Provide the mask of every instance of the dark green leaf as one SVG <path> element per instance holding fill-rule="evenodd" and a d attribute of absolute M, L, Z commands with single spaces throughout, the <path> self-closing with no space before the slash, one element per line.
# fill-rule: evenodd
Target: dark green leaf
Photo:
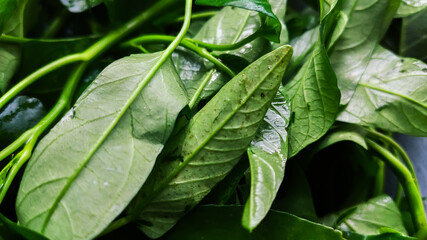
<path fill-rule="evenodd" d="M 400 55 L 407 57 L 411 57 L 416 58 L 423 61 L 427 64 L 427 48 L 425 47 L 427 44 L 427 9 L 411 16 L 402 19 L 402 29 L 400 43 Z"/>
<path fill-rule="evenodd" d="M 405 17 L 414 14 L 427 8 L 427 0 L 402 0 L 400 5 L 397 11 L 396 16 L 397 17 Z"/>
<path fill-rule="evenodd" d="M 338 224 L 338 228 L 345 231 L 350 231 L 365 235 L 375 235 L 387 232 L 398 233 L 408 235 L 403 224 L 402 217 L 399 210 L 393 201 L 389 196 L 383 195 L 374 198 L 365 203 L 359 204 L 352 213 L 343 218 Z"/>
<path fill-rule="evenodd" d="M 0 113 L 0 133 L 1 137 L 0 142 L 0 147 L 5 147 L 19 137 L 23 133 L 27 130 L 31 128 L 36 124 L 43 118 L 46 113 L 45 108 L 39 99 L 26 96 L 18 96 L 5 107 Z"/>
<path fill-rule="evenodd" d="M 39 234 L 21 226 L 11 221 L 1 214 L 0 215 L 0 239 L 3 240 L 48 240 L 47 238 Z"/>
<path fill-rule="evenodd" d="M 154 186 L 146 186 L 136 204 L 129 209 L 130 214 L 140 214 L 141 228 L 149 237 L 159 237 L 172 227 L 186 212 L 202 200 L 216 184 L 224 178 L 238 161 L 246 150 L 257 130 L 279 86 L 292 51 L 291 46 L 283 46 L 262 57 L 247 67 L 229 82 L 192 118 L 187 128 L 184 132 L 182 144 L 182 158 L 172 161 L 168 160 L 159 164 L 152 179 Z M 145 207 L 141 211 L 139 206 Z"/>
<path fill-rule="evenodd" d="M 174 228 L 163 238 L 169 240 L 194 239 L 215 240 L 219 239 L 226 240 L 271 240 L 275 239 L 286 240 L 344 240 L 341 232 L 333 229 L 295 216 L 287 213 L 271 210 L 263 222 L 251 233 L 240 226 L 240 221 L 242 208 L 237 206 L 198 206 L 191 212 Z"/>
<path fill-rule="evenodd" d="M 157 61 L 161 53 L 154 54 L 133 55 L 114 62 L 105 69 L 80 97 L 76 104 L 38 145 L 25 171 L 16 202 L 18 219 L 22 225 L 40 232 L 53 239 L 90 239 L 99 234 L 126 206 L 138 191 L 148 176 L 157 157 L 172 131 L 178 114 L 187 103 L 187 95 L 170 60 L 165 63 L 127 109 L 126 105 L 137 86 Z M 122 117 L 120 111 L 125 111 Z"/>
<path fill-rule="evenodd" d="M 0 32 L 3 32 L 3 27 L 12 15 L 14 11 L 17 6 L 17 1 L 15 0 L 3 0 L 0 5 Z"/>
<path fill-rule="evenodd" d="M 420 61 L 408 58 L 401 58 L 395 55 L 391 52 L 377 45 L 369 61 L 365 71 L 358 84 L 354 94 L 344 111 L 340 113 L 338 119 L 341 121 L 376 127 L 390 131 L 403 133 L 418 136 L 427 136 L 427 100 L 426 96 L 427 88 L 427 65 Z"/>
<path fill-rule="evenodd" d="M 267 214 L 275 198 L 283 179 L 284 175 L 288 149 L 286 128 L 289 123 L 290 112 L 289 105 L 279 91 L 267 112 L 263 122 L 260 127 L 247 152 L 249 157 L 251 169 L 251 192 L 244 211 L 242 222 L 244 227 L 251 231 L 256 227 Z"/>
<path fill-rule="evenodd" d="M 287 29 L 286 27 L 285 18 L 287 7 L 287 0 L 269 0 L 273 13 L 276 15 L 281 25 L 281 29 L 279 37 L 280 42 L 278 43 L 274 43 L 273 45 L 273 49 L 274 49 L 280 46 L 289 42 L 289 38 Z"/>
<path fill-rule="evenodd" d="M 255 11 L 259 12 L 267 16 L 267 18 L 264 23 L 266 29 L 263 34 L 263 37 L 267 38 L 268 40 L 276 42 L 280 42 L 281 27 L 281 23 L 273 12 L 270 4 L 268 0 L 214 0 L 216 1 L 208 0 L 196 0 L 196 4 L 202 5 L 222 7 L 223 6 L 232 6 Z M 233 25 L 233 22 L 228 23 Z"/>
<path fill-rule="evenodd" d="M 342 14 L 346 15 L 348 19 L 346 27 L 338 39 L 336 40 L 330 60 L 337 77 L 339 86 L 341 93 L 341 104 L 347 104 L 350 100 L 357 86 L 357 84 L 364 75 L 377 43 L 379 42 L 389 25 L 399 4 L 400 0 L 358 0 L 360 1 L 351 0 L 344 3 Z"/>

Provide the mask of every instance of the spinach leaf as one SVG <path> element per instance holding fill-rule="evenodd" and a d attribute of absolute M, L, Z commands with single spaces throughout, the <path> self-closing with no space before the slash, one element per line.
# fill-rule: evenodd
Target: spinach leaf
<path fill-rule="evenodd" d="M 164 239 L 172 240 L 179 239 L 198 239 L 215 240 L 219 239 L 228 240 L 239 240 L 282 239 L 295 240 L 299 239 L 310 240 L 317 240 L 321 239 L 330 240 L 344 240 L 341 232 L 325 226 L 315 223 L 309 221 L 288 213 L 271 210 L 264 221 L 260 225 L 260 226 L 251 233 L 241 227 L 239 223 L 239 219 L 241 215 L 242 208 L 238 206 L 198 206 L 184 218 L 181 222 L 164 237 Z"/>
<path fill-rule="evenodd" d="M 427 0 L 402 0 L 400 5 L 398 9 L 395 17 L 405 17 L 414 14 L 427 8 Z"/>
<path fill-rule="evenodd" d="M 173 161 L 167 160 L 160 163 L 151 177 L 152 185 L 145 185 L 139 197 L 127 212 L 132 215 L 139 215 L 140 229 L 150 237 L 159 237 L 167 231 L 189 210 L 202 200 L 218 182 L 226 176 L 240 159 L 254 136 L 279 86 L 285 70 L 287 61 L 291 58 L 291 46 L 283 46 L 265 55 L 247 67 L 223 87 L 192 119 L 182 135 L 181 158 Z"/>
<path fill-rule="evenodd" d="M 20 48 L 14 44 L 0 43 L 0 93 L 4 93 L 10 81 L 16 72 L 18 68 L 20 61 Z M 6 34 L 12 36 L 23 37 L 23 23 L 24 11 L 27 4 L 28 0 L 20 0 L 15 3 L 17 4 L 9 19 L 4 19 L 4 25 L 2 30 L 2 34 Z"/>
<path fill-rule="evenodd" d="M 405 236 L 401 234 L 397 233 L 387 233 L 376 235 L 364 235 L 351 232 L 343 232 L 345 239 L 352 240 L 416 240 L 416 238 Z"/>
<path fill-rule="evenodd" d="M 276 15 L 281 25 L 281 30 L 279 36 L 279 43 L 273 43 L 273 49 L 274 49 L 280 46 L 289 42 L 289 36 L 285 21 L 285 17 L 287 8 L 287 0 L 269 0 L 273 13 Z"/>
<path fill-rule="evenodd" d="M 21 226 L 11 221 L 1 214 L 0 215 L 0 239 L 5 240 L 47 240 L 47 238 L 39 234 Z"/>
<path fill-rule="evenodd" d="M 126 110 L 126 105 L 140 82 L 157 61 L 161 53 L 143 55 L 134 55 L 118 60 L 107 67 L 88 88 L 79 99 L 76 104 L 38 145 L 25 171 L 16 202 L 18 219 L 22 225 L 40 232 L 53 239 L 88 239 L 96 236 L 122 211 L 138 191 L 148 176 L 154 164 L 155 160 L 172 131 L 178 114 L 188 101 L 186 93 L 171 61 L 166 62 Z M 123 117 L 118 114 L 125 111 Z"/>
<path fill-rule="evenodd" d="M 98 5 L 104 2 L 106 0 L 60 0 L 63 5 L 71 12 L 78 13 L 78 12 L 82 12 Z"/>
<path fill-rule="evenodd" d="M 401 234 L 408 235 L 403 224 L 402 218 L 398 208 L 390 197 L 386 195 L 381 195 L 366 202 L 358 205 L 351 210 L 352 212 L 340 220 L 337 227 L 342 230 L 349 231 L 365 235 L 375 235 L 387 232 L 396 232 Z M 346 210 L 343 212 L 347 212 L 350 210 Z"/>
<path fill-rule="evenodd" d="M 361 127 L 356 125 L 346 124 L 344 125 L 335 127 L 330 130 L 323 138 L 319 140 L 315 149 L 313 152 L 317 152 L 334 144 L 339 142 L 346 141 L 350 141 L 358 144 L 366 150 L 368 150 L 367 144 L 365 140 L 366 134 L 365 130 Z"/>
<path fill-rule="evenodd" d="M 419 13 L 406 17 L 402 19 L 402 23 L 400 43 L 400 50 L 399 55 L 402 55 L 406 57 L 411 57 L 416 58 L 423 61 L 427 64 L 427 48 L 423 47 L 427 45 L 427 24 L 425 24 L 427 21 L 427 8 Z"/>
<path fill-rule="evenodd" d="M 213 1 L 211 0 L 196 0 L 196 4 L 203 5 L 220 7 L 221 6 L 232 6 L 255 11 L 259 12 L 267 16 L 267 18 L 264 23 L 265 25 L 263 33 L 263 37 L 271 41 L 276 42 L 280 42 L 281 24 L 277 17 L 273 12 L 270 4 L 268 0 L 218 0 Z"/>
<path fill-rule="evenodd" d="M 346 1 L 343 7 L 343 11 L 348 17 L 348 22 L 342 34 L 336 41 L 330 58 L 331 64 L 337 76 L 339 88 L 341 92 L 341 104 L 347 104 L 350 100 L 356 88 L 357 84 L 363 76 L 370 60 L 377 43 L 379 42 L 389 25 L 399 4 L 400 0 L 363 0 L 353 1 Z"/>
<path fill-rule="evenodd" d="M 243 226 L 251 231 L 256 227 L 267 214 L 275 198 L 283 179 L 284 175 L 288 149 L 286 128 L 289 124 L 290 108 L 283 96 L 278 92 L 270 107 L 267 112 L 263 122 L 260 127 L 248 150 L 248 154 L 251 168 L 251 190 L 249 198 L 246 204 L 242 220 Z"/>
<path fill-rule="evenodd" d="M 355 93 L 346 107 L 339 115 L 338 120 L 346 122 L 356 123 L 362 125 L 377 127 L 385 130 L 394 131 L 417 136 L 427 136 L 427 101 L 426 97 L 427 87 L 427 65 L 420 61 L 414 59 L 398 57 L 391 52 L 377 45 L 362 77 L 356 88 Z"/>
<path fill-rule="evenodd" d="M 0 6 L 0 32 L 2 32 L 3 28 L 3 27 L 12 15 L 14 11 L 17 6 L 17 2 L 14 0 L 3 0 L 1 5 Z"/>

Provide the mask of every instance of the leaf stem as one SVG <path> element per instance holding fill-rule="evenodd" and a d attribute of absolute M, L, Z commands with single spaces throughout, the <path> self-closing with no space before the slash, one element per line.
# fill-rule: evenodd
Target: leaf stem
<path fill-rule="evenodd" d="M 54 70 L 72 63 L 83 61 L 90 61 L 101 54 L 125 36 L 136 29 L 137 27 L 155 17 L 159 12 L 163 10 L 168 6 L 176 2 L 175 0 L 160 0 L 146 11 L 145 11 L 121 27 L 117 29 L 95 43 L 83 52 L 65 56 L 50 63 L 39 69 L 25 78 L 3 95 L 0 99 L 0 109 L 9 101 L 24 89 L 31 84 L 43 76 L 53 71 Z"/>
<path fill-rule="evenodd" d="M 232 77 L 234 77 L 235 73 L 224 64 L 205 49 L 197 46 L 187 39 L 183 39 L 180 44 L 189 49 L 195 52 L 202 57 L 206 58 L 208 60 L 214 64 L 220 69 L 225 72 Z M 163 35 L 144 35 L 124 43 L 122 46 L 134 46 L 138 44 L 153 42 L 169 42 L 173 41 L 174 37 L 173 36 Z"/>
<path fill-rule="evenodd" d="M 370 147 L 382 156 L 382 158 L 389 166 L 396 176 L 401 184 L 406 195 L 410 206 L 412 218 L 417 231 L 422 230 L 427 230 L 427 222 L 421 195 L 415 178 L 411 173 L 399 159 L 386 149 L 381 146 L 373 141 L 368 139 L 367 142 Z"/>
<path fill-rule="evenodd" d="M 206 11 L 204 12 L 194 13 L 191 17 L 192 20 L 195 20 L 200 19 L 209 18 L 213 16 L 220 11 Z M 185 16 L 182 16 L 175 19 L 174 22 L 177 23 L 184 21 Z"/>
<path fill-rule="evenodd" d="M 0 152 L 0 161 L 4 160 L 6 157 L 10 155 L 26 143 L 26 142 L 30 137 L 33 133 L 33 129 L 30 129 L 25 132 L 17 139 L 11 144 L 9 145 Z"/>
<path fill-rule="evenodd" d="M 212 76 L 214 71 L 214 69 L 211 69 L 210 71 L 206 73 L 203 77 L 203 81 L 202 82 L 195 93 L 194 94 L 191 99 L 189 103 L 189 108 L 192 109 L 195 105 L 196 104 L 199 97 L 206 85 L 208 83 Z"/>
<path fill-rule="evenodd" d="M 367 133 L 368 131 L 368 137 L 370 134 L 373 138 L 390 145 L 393 149 L 395 149 L 400 156 L 413 177 L 414 178 L 417 185 L 418 187 L 418 183 L 416 177 L 415 171 L 410 159 L 402 147 L 397 143 L 390 137 L 374 130 L 370 129 L 366 129 Z"/>

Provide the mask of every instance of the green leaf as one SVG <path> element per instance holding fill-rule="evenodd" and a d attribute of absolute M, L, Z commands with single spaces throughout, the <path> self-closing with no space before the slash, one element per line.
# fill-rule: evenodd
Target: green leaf
<path fill-rule="evenodd" d="M 247 67 L 223 87 L 191 120 L 183 136 L 181 158 L 173 161 L 167 160 L 159 164 L 152 179 L 154 186 L 146 185 L 136 203 L 129 209 L 129 213 L 135 215 L 139 213 L 140 227 L 149 237 L 159 237 L 171 228 L 185 213 L 199 202 L 208 194 L 213 187 L 227 175 L 242 156 L 256 132 L 279 86 L 292 52 L 291 46 L 284 46 L 265 55 Z"/>
<path fill-rule="evenodd" d="M 289 36 L 288 31 L 286 27 L 285 18 L 287 7 L 287 0 L 269 0 L 270 6 L 271 4 L 272 11 L 277 17 L 281 25 L 281 29 L 279 37 L 279 43 L 274 43 L 273 45 L 273 49 L 275 49 L 280 46 L 289 42 Z"/>
<path fill-rule="evenodd" d="M 0 93 L 4 93 L 6 90 L 10 81 L 16 72 L 21 61 L 20 56 L 21 58 L 20 48 L 16 45 L 4 43 L 0 43 Z M 26 7 L 28 0 L 21 0 L 17 1 L 14 1 L 16 5 L 13 12 L 10 15 L 7 20 L 5 14 L 1 20 L 4 21 L 2 27 L 0 24 L 1 33 L 13 36 L 23 37 L 23 27 L 25 7 Z M 0 11 L 0 17 L 3 15 Z"/>
<path fill-rule="evenodd" d="M 405 17 L 419 12 L 427 8 L 427 0 L 402 0 L 400 5 L 398 9 L 395 17 Z"/>
<path fill-rule="evenodd" d="M 90 239 L 99 234 L 128 204 L 138 191 L 150 173 L 156 159 L 172 131 L 178 114 L 187 103 L 187 95 L 170 60 L 165 63 L 127 109 L 126 104 L 142 79 L 157 61 L 161 53 L 134 55 L 118 60 L 107 67 L 88 88 L 79 99 L 76 104 L 39 144 L 30 160 L 23 177 L 16 202 L 18 219 L 22 225 L 42 233 L 53 239 Z M 122 117 L 120 111 L 125 111 Z"/>
<path fill-rule="evenodd" d="M 263 239 L 306 240 L 317 240 L 321 239 L 330 240 L 344 240 L 341 232 L 325 226 L 300 218 L 288 213 L 271 210 L 263 222 L 251 233 L 240 226 L 240 220 L 242 208 L 238 206 L 198 206 L 193 210 L 173 229 L 162 239 L 174 240 L 183 239 L 194 239 L 215 240 L 219 239 L 228 240 L 258 240 Z"/>
<path fill-rule="evenodd" d="M 359 234 L 368 235 L 375 235 L 389 232 L 407 235 L 406 229 L 403 224 L 402 217 L 398 208 L 390 197 L 386 195 L 382 195 L 371 199 L 365 203 L 360 204 L 355 207 L 355 210 L 340 221 L 338 228 L 345 231 L 351 231 Z"/>
<path fill-rule="evenodd" d="M 5 147 L 19 137 L 23 133 L 27 130 L 31 128 L 39 122 L 43 118 L 46 113 L 46 109 L 45 108 L 39 99 L 31 97 L 25 96 L 18 96 L 9 103 L 0 113 L 0 133 L 1 137 L 0 142 L 0 147 Z"/>
<path fill-rule="evenodd" d="M 0 239 L 9 240 L 48 240 L 47 238 L 39 234 L 21 226 L 11 221 L 1 214 L 0 215 Z"/>
<path fill-rule="evenodd" d="M 308 60 L 293 79 L 283 87 L 280 90 L 287 100 L 290 101 L 292 111 L 290 119 L 290 124 L 288 128 L 289 140 L 289 158 L 295 155 L 301 150 L 311 143 L 315 141 L 325 134 L 335 121 L 339 108 L 339 103 L 340 93 L 336 81 L 335 75 L 331 67 L 325 50 L 320 41 L 317 41 L 312 54 Z"/>
<path fill-rule="evenodd" d="M 283 179 L 284 175 L 288 148 L 286 127 L 288 126 L 290 114 L 290 108 L 283 96 L 278 92 L 270 107 L 267 112 L 263 122 L 260 127 L 247 152 L 249 157 L 251 169 L 251 190 L 249 198 L 246 204 L 242 220 L 243 226 L 251 231 L 258 225 L 267 214 L 275 198 Z"/>
<path fill-rule="evenodd" d="M 363 235 L 355 233 L 349 232 L 343 232 L 345 239 L 352 240 L 416 240 L 416 238 L 406 236 L 396 233 L 387 233 L 376 235 Z"/>
<path fill-rule="evenodd" d="M 411 135 L 420 136 L 427 136 L 427 101 L 426 97 L 427 89 L 427 65 L 420 61 L 414 59 L 398 57 L 391 52 L 377 45 L 367 67 L 365 72 L 357 86 L 355 93 L 346 107 L 339 115 L 338 120 L 362 125 L 371 126 L 394 132 L 399 132 Z"/>
<path fill-rule="evenodd" d="M 338 85 L 341 92 L 341 104 L 347 104 L 350 100 L 356 88 L 359 81 L 363 77 L 376 45 L 383 36 L 389 25 L 399 4 L 400 0 L 361 0 L 357 1 L 353 0 L 351 1 L 345 1 L 343 8 L 343 12 L 348 18 L 347 24 L 341 35 L 336 41 L 330 58 L 331 64 L 336 74 L 338 81 Z"/>
<path fill-rule="evenodd" d="M 232 6 L 255 11 L 259 12 L 267 16 L 267 18 L 264 23 L 265 25 L 265 29 L 262 36 L 273 42 L 280 42 L 281 24 L 279 20 L 273 12 L 270 4 L 268 0 L 214 0 L 216 1 L 208 0 L 196 0 L 196 4 L 202 5 L 222 7 L 223 6 Z M 233 25 L 233 21 L 228 24 Z"/>
<path fill-rule="evenodd" d="M 346 124 L 332 129 L 318 142 L 316 148 L 313 152 L 317 152 L 330 146 L 336 143 L 344 141 L 350 141 L 358 144 L 366 150 L 368 150 L 367 144 L 365 140 L 366 132 L 362 127 L 355 125 Z"/>
<path fill-rule="evenodd" d="M 14 11 L 17 6 L 17 1 L 15 0 L 3 0 L 0 6 L 0 32 L 3 32 L 3 27 L 12 15 Z"/>
<path fill-rule="evenodd" d="M 71 12 L 76 13 L 82 12 L 98 5 L 104 2 L 104 0 L 60 0 L 63 5 Z"/>
<path fill-rule="evenodd" d="M 402 18 L 402 23 L 400 45 L 400 51 L 399 55 L 402 55 L 406 57 L 411 57 L 416 58 L 423 61 L 427 64 L 427 48 L 423 47 L 427 45 L 427 24 L 425 24 L 427 21 L 427 7 L 426 9 L 418 13 L 408 17 Z"/>

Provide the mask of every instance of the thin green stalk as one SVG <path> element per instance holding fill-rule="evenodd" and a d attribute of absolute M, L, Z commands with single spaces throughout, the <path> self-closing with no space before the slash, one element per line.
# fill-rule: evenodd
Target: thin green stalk
<path fill-rule="evenodd" d="M 377 159 L 377 160 L 379 167 L 377 174 L 375 178 L 375 182 L 373 194 L 375 196 L 381 195 L 382 194 L 384 189 L 385 171 L 385 167 L 384 162 L 383 162 L 379 159 Z"/>
<path fill-rule="evenodd" d="M 33 129 L 30 129 L 25 132 L 17 139 L 11 144 L 9 145 L 0 152 L 0 161 L 4 160 L 6 157 L 10 156 L 10 155 L 21 147 L 23 146 L 33 133 Z"/>
<path fill-rule="evenodd" d="M 398 207 L 400 206 L 403 196 L 403 189 L 401 184 L 399 183 L 398 182 L 397 189 L 395 198 L 395 202 Z"/>
<path fill-rule="evenodd" d="M 186 0 L 185 9 L 185 19 L 180 31 L 176 37 L 164 51 L 163 53 L 141 82 L 138 85 L 127 102 L 122 110 L 118 114 L 118 118 L 110 124 L 106 132 L 110 132 L 117 124 L 119 120 L 127 110 L 142 90 L 148 83 L 156 73 L 158 70 L 170 56 L 184 38 L 185 35 L 190 25 L 191 17 L 192 4 L 192 0 Z M 106 234 L 119 228 L 127 224 L 133 220 L 133 215 L 129 215 L 129 216 L 119 219 L 110 224 L 101 234 L 101 236 Z M 94 149 L 96 149 L 102 144 L 103 140 L 103 139 L 97 142 Z M 49 216 L 45 219 L 48 220 Z M 44 227 L 43 226 L 42 231 L 43 231 Z"/>
<path fill-rule="evenodd" d="M 423 230 L 427 230 L 427 222 L 421 195 L 414 176 L 411 173 L 400 160 L 386 149 L 381 146 L 375 142 L 368 139 L 367 142 L 370 147 L 382 156 L 382 158 L 394 173 L 398 179 L 402 186 L 408 201 L 411 211 L 412 218 L 417 231 Z"/>
<path fill-rule="evenodd" d="M 68 10 L 64 8 L 57 16 L 54 20 L 50 25 L 49 27 L 44 33 L 42 37 L 43 38 L 50 38 L 54 37 L 61 28 L 69 16 L 69 12 Z"/>
<path fill-rule="evenodd" d="M 401 146 L 397 143 L 390 137 L 374 130 L 368 129 L 365 130 L 369 133 L 368 137 L 370 134 L 373 138 L 378 140 L 384 143 L 389 144 L 392 148 L 396 150 L 400 156 L 413 177 L 414 178 L 417 185 L 418 187 L 418 183 L 416 177 L 415 171 L 410 159 L 406 153 Z"/>
<path fill-rule="evenodd" d="M 207 11 L 205 12 L 194 13 L 191 17 L 192 20 L 202 19 L 209 18 L 213 16 L 220 11 Z M 181 16 L 174 20 L 175 23 L 178 23 L 184 21 L 184 16 Z"/>
<path fill-rule="evenodd" d="M 31 156 L 35 145 L 42 134 L 64 111 L 68 105 L 72 100 L 73 94 L 76 87 L 82 75 L 88 64 L 89 63 L 81 63 L 76 69 L 73 74 L 68 80 L 60 97 L 58 101 L 50 112 L 34 127 L 25 133 L 31 134 L 23 150 L 16 155 L 11 161 L 12 162 L 12 166 L 7 176 L 6 181 L 3 187 L 0 191 L 0 204 L 5 196 L 14 178 L 18 172 Z M 23 134 L 18 140 L 22 137 L 26 134 Z"/>
<path fill-rule="evenodd" d="M 216 58 L 205 49 L 197 46 L 191 42 L 186 39 L 183 39 L 180 44 L 189 49 L 195 52 L 202 57 L 205 58 L 210 61 L 214 64 L 220 69 L 225 72 L 232 77 L 234 77 L 235 73 L 219 60 Z M 152 42 L 170 42 L 174 40 L 174 36 L 162 35 L 145 35 L 131 40 L 121 45 L 124 46 L 133 46 L 137 44 L 147 43 Z"/>
<path fill-rule="evenodd" d="M 65 56 L 46 65 L 22 80 L 7 92 L 0 98 L 0 109 L 9 101 L 24 89 L 31 84 L 43 76 L 59 68 L 75 62 L 84 61 L 90 61 L 101 54 L 128 34 L 133 31 L 142 24 L 148 21 L 154 17 L 168 6 L 176 2 L 175 0 L 160 0 L 146 11 L 145 11 L 133 19 L 123 26 L 117 29 L 95 43 L 83 52 Z"/>
<path fill-rule="evenodd" d="M 212 69 L 207 73 L 206 73 L 204 77 L 202 82 L 195 93 L 194 94 L 192 98 L 189 103 L 189 108 L 192 109 L 195 105 L 198 99 L 204 88 L 210 80 L 213 74 L 214 70 Z"/>

